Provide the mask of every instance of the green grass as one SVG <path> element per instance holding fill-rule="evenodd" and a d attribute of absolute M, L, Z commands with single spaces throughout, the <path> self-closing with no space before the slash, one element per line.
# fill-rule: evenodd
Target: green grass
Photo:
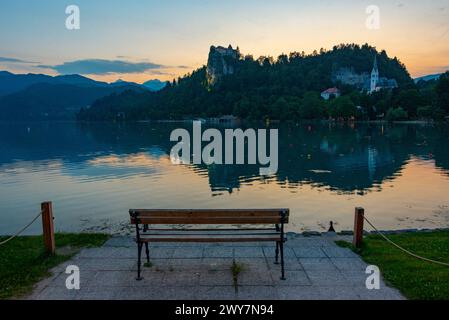
<path fill-rule="evenodd" d="M 381 270 L 383 276 L 387 283 L 401 291 L 408 299 L 421 300 L 449 300 L 449 267 L 426 262 L 407 255 L 387 242 L 379 236 L 375 235 L 370 235 L 365 238 L 362 250 L 353 250 L 362 256 L 364 261 L 372 265 L 377 265 Z M 404 248 L 418 255 L 431 259 L 447 263 L 449 263 L 449 232 L 444 231 L 436 232 L 422 233 L 423 232 L 388 235 L 386 236 Z M 353 245 L 340 241 L 336 244 L 346 247 L 351 247 Z"/>
<path fill-rule="evenodd" d="M 51 274 L 48 270 L 69 259 L 82 248 L 87 247 L 97 247 L 102 245 L 110 236 L 102 234 L 56 234 L 55 237 L 57 252 L 56 256 L 49 256 L 45 253 L 42 236 L 35 236 L 19 237 L 0 247 L 0 299 L 5 299 L 22 296 L 30 291 L 35 283 Z M 6 239 L 6 237 L 0 237 L 0 242 Z"/>

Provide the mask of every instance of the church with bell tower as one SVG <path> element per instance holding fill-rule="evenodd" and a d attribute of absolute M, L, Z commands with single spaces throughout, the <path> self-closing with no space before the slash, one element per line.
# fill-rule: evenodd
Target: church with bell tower
<path fill-rule="evenodd" d="M 379 76 L 379 72 L 377 60 L 377 54 L 374 59 L 374 63 L 373 68 L 371 73 L 370 90 L 370 94 L 379 90 L 379 81 L 380 77 Z"/>

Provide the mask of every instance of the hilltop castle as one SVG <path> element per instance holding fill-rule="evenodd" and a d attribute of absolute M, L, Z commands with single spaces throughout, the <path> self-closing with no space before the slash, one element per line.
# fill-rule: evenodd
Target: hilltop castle
<path fill-rule="evenodd" d="M 380 77 L 380 73 L 378 67 L 377 56 L 375 56 L 372 70 L 370 75 L 368 72 L 356 73 L 353 68 L 341 68 L 336 72 L 332 76 L 334 82 L 340 82 L 347 85 L 351 85 L 356 87 L 362 91 L 367 92 L 371 94 L 379 91 L 383 89 L 393 89 L 398 87 L 398 82 L 394 79 L 389 79 L 385 77 Z"/>
<path fill-rule="evenodd" d="M 216 47 L 211 45 L 207 66 L 207 79 L 209 84 L 212 85 L 216 84 L 223 76 L 228 75 L 234 74 L 236 70 L 237 63 L 241 56 L 239 49 L 240 48 L 234 49 L 230 44 L 229 47 L 225 48 L 221 46 Z"/>

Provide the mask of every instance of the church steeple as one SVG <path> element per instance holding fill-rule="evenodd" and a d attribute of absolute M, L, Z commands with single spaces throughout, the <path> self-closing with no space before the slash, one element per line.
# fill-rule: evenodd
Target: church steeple
<path fill-rule="evenodd" d="M 378 67 L 377 58 L 377 54 L 374 59 L 374 60 L 373 72 L 377 72 L 375 73 L 379 74 Z"/>
<path fill-rule="evenodd" d="M 377 91 L 377 89 L 379 81 L 379 72 L 377 60 L 377 55 L 375 55 L 373 69 L 371 73 L 371 80 L 370 89 L 370 93 Z"/>

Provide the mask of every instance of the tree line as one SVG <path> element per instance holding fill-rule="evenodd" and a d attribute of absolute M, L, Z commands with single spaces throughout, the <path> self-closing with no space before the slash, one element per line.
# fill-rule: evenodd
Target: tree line
<path fill-rule="evenodd" d="M 310 54 L 299 52 L 283 54 L 276 58 L 265 56 L 255 58 L 250 55 L 240 57 L 235 65 L 236 73 L 223 77 L 214 87 L 208 84 L 205 66 L 172 82 L 160 92 L 138 92 L 131 90 L 99 99 L 89 108 L 83 108 L 77 115 L 78 119 L 83 121 L 124 120 L 130 121 L 149 120 L 167 120 L 216 117 L 232 114 L 243 119 L 295 121 L 302 119 L 348 119 L 371 120 L 379 119 L 400 120 L 424 118 L 442 119 L 449 114 L 449 73 L 443 74 L 439 80 L 414 83 L 404 65 L 396 58 L 390 58 L 385 51 L 378 52 L 374 47 L 368 45 L 342 44 L 328 50 L 321 49 Z M 377 56 L 381 76 L 397 80 L 398 88 L 369 94 L 351 86 L 333 82 L 332 75 L 341 68 L 353 68 L 356 73 L 371 72 L 374 56 Z M 319 96 L 322 91 L 335 85 L 341 90 L 342 96 L 326 101 Z"/>

